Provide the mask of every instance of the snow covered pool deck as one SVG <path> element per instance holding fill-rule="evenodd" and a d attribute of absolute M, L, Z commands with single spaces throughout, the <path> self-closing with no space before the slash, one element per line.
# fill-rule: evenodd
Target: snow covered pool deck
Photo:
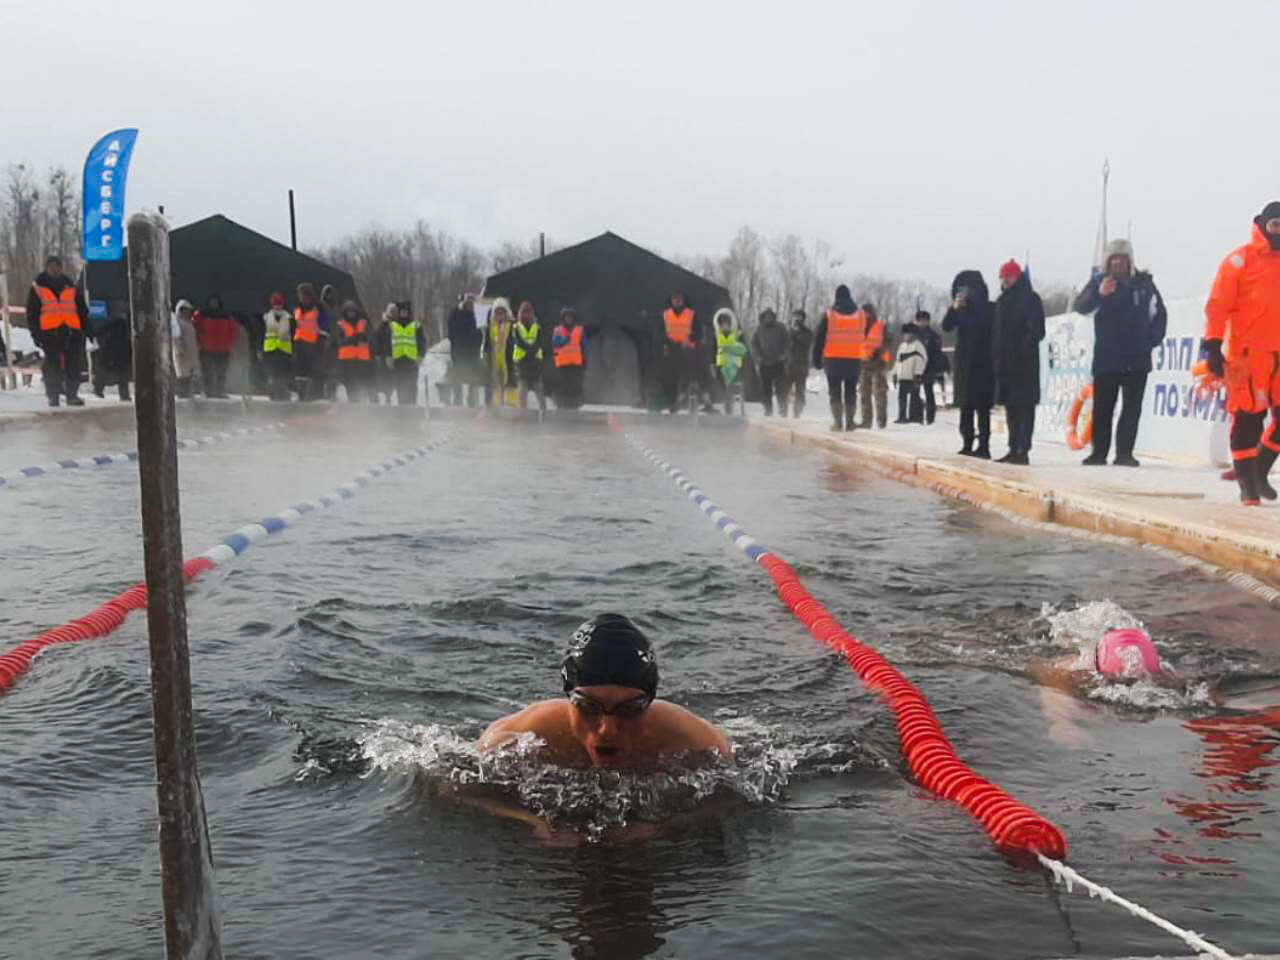
<path fill-rule="evenodd" d="M 1234 573 L 1242 573 L 1262 582 L 1254 585 L 1242 576 L 1237 582 L 1258 592 L 1280 608 L 1280 502 L 1247 509 L 1239 504 L 1236 484 L 1220 480 L 1218 468 L 1177 463 L 1146 456 L 1140 468 L 1081 466 L 1086 451 L 1073 452 L 1063 444 L 1037 438 L 1030 467 L 1018 467 L 958 455 L 959 438 L 953 421 L 926 427 L 914 424 L 892 425 L 883 430 L 830 431 L 826 419 L 783 420 L 751 416 L 752 426 L 779 436 L 820 445 L 894 477 L 985 508 L 1002 510 L 1031 522 L 1061 525 L 1094 533 L 1128 538 L 1155 547 L 1169 549 Z M 1003 437 L 993 437 L 993 455 L 1004 453 Z"/>

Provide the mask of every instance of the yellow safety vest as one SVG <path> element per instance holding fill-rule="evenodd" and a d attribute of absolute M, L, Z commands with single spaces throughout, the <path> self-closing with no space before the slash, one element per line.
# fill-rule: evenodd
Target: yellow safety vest
<path fill-rule="evenodd" d="M 407 358 L 415 361 L 419 358 L 416 336 L 418 328 L 417 320 L 403 325 L 394 320 L 390 322 L 391 334 L 391 359 Z"/>
<path fill-rule="evenodd" d="M 536 321 L 527 329 L 521 322 L 517 320 L 514 327 L 515 337 L 512 353 L 513 361 L 518 363 L 523 360 L 532 352 L 535 359 L 540 361 L 543 356 L 541 345 L 538 341 L 540 333 L 540 326 Z M 524 345 L 528 340 L 538 345 L 531 351 L 526 349 Z"/>

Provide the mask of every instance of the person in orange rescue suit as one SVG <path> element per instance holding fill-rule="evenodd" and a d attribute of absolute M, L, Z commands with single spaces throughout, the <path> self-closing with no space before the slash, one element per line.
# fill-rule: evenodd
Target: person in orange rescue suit
<path fill-rule="evenodd" d="M 833 305 L 828 308 L 815 333 L 813 345 L 813 365 L 826 373 L 833 423 L 831 429 L 837 431 L 855 429 L 857 391 L 862 363 L 882 345 L 868 315 L 857 307 L 847 286 L 841 284 L 836 290 Z"/>
<path fill-rule="evenodd" d="M 43 377 L 49 407 L 59 407 L 61 397 L 65 394 L 68 406 L 81 406 L 85 403 L 78 396 L 85 346 L 84 329 L 89 316 L 88 306 L 83 293 L 63 271 L 63 263 L 60 257 L 52 255 L 46 258 L 45 269 L 34 280 L 26 302 L 27 323 L 32 339 L 44 354 Z"/>
<path fill-rule="evenodd" d="M 1211 372 L 1225 381 L 1231 418 L 1230 446 L 1242 504 L 1258 505 L 1262 499 L 1274 500 L 1277 494 L 1266 478 L 1280 451 L 1280 429 L 1276 428 L 1280 412 L 1280 201 L 1272 201 L 1254 220 L 1251 241 L 1233 252 L 1221 263 L 1205 308 L 1206 326 L 1203 353 Z M 1269 432 L 1263 434 L 1268 409 L 1273 414 Z"/>
<path fill-rule="evenodd" d="M 698 367 L 701 333 L 694 310 L 686 304 L 684 295 L 681 291 L 671 294 L 668 306 L 662 316 L 663 331 L 664 389 L 671 414 L 678 412 L 682 392 L 686 389 L 690 391 L 691 397 L 695 398 L 700 386 L 701 378 Z"/>
<path fill-rule="evenodd" d="M 348 402 L 369 400 L 369 384 L 372 358 L 371 353 L 369 323 L 368 319 L 355 302 L 348 301 L 343 304 L 341 315 L 337 324 L 338 343 L 337 352 L 338 378 L 346 391 Z"/>

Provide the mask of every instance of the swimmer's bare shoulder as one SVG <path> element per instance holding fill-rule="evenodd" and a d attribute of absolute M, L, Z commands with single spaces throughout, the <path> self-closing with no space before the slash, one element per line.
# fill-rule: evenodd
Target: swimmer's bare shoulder
<path fill-rule="evenodd" d="M 580 765 L 586 761 L 586 754 L 573 738 L 568 715 L 569 702 L 559 699 L 549 699 L 534 702 L 514 713 L 493 721 L 480 737 L 477 746 L 482 751 L 492 750 L 508 742 L 519 734 L 530 733 L 547 742 L 543 752 L 551 762 Z"/>
<path fill-rule="evenodd" d="M 492 750 L 519 734 L 528 732 L 546 741 L 548 760 L 576 765 L 586 759 L 586 754 L 573 736 L 569 711 L 573 709 L 566 699 L 549 699 L 535 702 L 512 714 L 494 721 L 481 736 L 477 745 L 481 751 Z M 645 736 L 653 755 L 658 756 L 687 752 L 700 753 L 713 750 L 725 758 L 732 757 L 731 746 L 725 734 L 709 722 L 683 707 L 663 700 L 655 700 L 644 714 Z"/>
<path fill-rule="evenodd" d="M 724 733 L 706 720 L 683 707 L 667 701 L 657 700 L 650 706 L 651 720 L 655 725 L 654 730 L 658 754 L 668 754 L 687 751 L 696 752 L 714 751 L 727 758 L 732 756 L 730 744 Z"/>

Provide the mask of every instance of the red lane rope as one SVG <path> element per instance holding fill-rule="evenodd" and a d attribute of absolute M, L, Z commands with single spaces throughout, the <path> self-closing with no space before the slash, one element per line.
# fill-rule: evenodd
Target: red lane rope
<path fill-rule="evenodd" d="M 913 777 L 924 787 L 960 805 L 979 821 L 999 850 L 1028 857 L 1037 853 L 1059 860 L 1066 858 L 1067 844 L 1061 829 L 968 767 L 958 756 L 924 695 L 878 652 L 855 639 L 805 587 L 788 564 L 752 538 L 679 471 L 636 440 L 628 438 L 637 449 L 663 471 L 744 554 L 768 572 L 779 595 L 814 638 L 828 648 L 840 653 L 867 687 L 883 697 L 895 716 L 902 750 Z"/>
<path fill-rule="evenodd" d="M 977 818 L 998 848 L 1006 851 L 1030 854 L 1039 852 L 1059 860 L 1066 858 L 1067 842 L 1059 828 L 985 778 L 977 774 L 959 758 L 924 695 L 878 652 L 858 641 L 838 623 L 829 611 L 808 592 L 788 563 L 768 551 L 756 561 L 770 575 L 781 598 L 817 641 L 842 655 L 868 688 L 883 696 L 896 718 L 902 751 L 913 776 L 922 786 L 960 805 Z"/>
<path fill-rule="evenodd" d="M 137 583 L 83 617 L 59 626 L 19 645 L 0 657 L 0 693 L 5 692 L 28 670 L 36 657 L 50 646 L 105 637 L 119 628 L 130 613 L 146 608 L 147 592 L 145 583 Z M 188 584 L 201 574 L 214 567 L 210 558 L 200 555 L 183 564 L 184 579 Z"/>

